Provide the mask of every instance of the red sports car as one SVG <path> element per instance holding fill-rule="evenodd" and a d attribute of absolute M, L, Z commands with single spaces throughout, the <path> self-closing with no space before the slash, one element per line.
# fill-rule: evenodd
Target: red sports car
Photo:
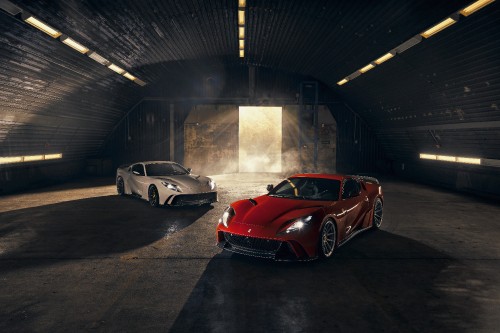
<path fill-rule="evenodd" d="M 288 178 L 276 186 L 268 185 L 268 194 L 251 199 L 236 201 L 226 208 L 218 224 L 216 233 L 218 246 L 226 250 L 242 254 L 278 260 L 307 260 L 319 257 L 330 257 L 336 248 L 344 243 L 360 232 L 372 228 L 379 228 L 382 222 L 383 198 L 381 186 L 377 179 L 369 177 L 326 174 L 298 174 Z"/>

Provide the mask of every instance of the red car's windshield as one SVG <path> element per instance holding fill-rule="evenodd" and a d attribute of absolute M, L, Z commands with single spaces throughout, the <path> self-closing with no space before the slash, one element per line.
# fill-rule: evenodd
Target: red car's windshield
<path fill-rule="evenodd" d="M 339 199 L 340 185 L 340 181 L 331 179 L 313 178 L 292 178 L 286 179 L 269 192 L 269 195 L 275 197 L 279 197 L 295 199 L 333 201 L 337 201 Z"/>

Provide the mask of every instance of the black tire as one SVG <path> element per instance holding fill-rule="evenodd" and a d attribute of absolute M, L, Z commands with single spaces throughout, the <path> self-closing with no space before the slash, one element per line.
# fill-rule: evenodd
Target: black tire
<path fill-rule="evenodd" d="M 117 190 L 118 195 L 122 195 L 121 196 L 125 195 L 125 191 L 123 178 L 122 177 L 118 177 L 116 182 Z"/>
<path fill-rule="evenodd" d="M 151 206 L 154 207 L 158 207 L 159 205 L 159 196 L 158 191 L 155 185 L 150 185 L 148 191 L 148 200 Z"/>
<path fill-rule="evenodd" d="M 383 219 L 383 206 L 382 202 L 380 198 L 377 198 L 374 204 L 373 213 L 372 224 L 372 228 L 377 229 L 379 229 L 382 223 Z"/>
<path fill-rule="evenodd" d="M 328 258 L 332 256 L 336 247 L 337 237 L 337 229 L 335 223 L 331 220 L 327 220 L 321 229 L 319 236 L 318 245 L 320 257 L 324 258 Z"/>

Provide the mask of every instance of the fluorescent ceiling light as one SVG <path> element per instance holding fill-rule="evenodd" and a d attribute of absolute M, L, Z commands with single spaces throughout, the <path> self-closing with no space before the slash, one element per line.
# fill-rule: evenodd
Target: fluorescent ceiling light
<path fill-rule="evenodd" d="M 126 71 L 125 70 L 113 64 L 111 64 L 107 67 L 110 69 L 121 75 L 122 74 Z"/>
<path fill-rule="evenodd" d="M 481 163 L 481 159 L 477 158 L 459 157 L 458 158 L 457 156 L 456 161 L 460 163 L 473 164 L 480 165 Z"/>
<path fill-rule="evenodd" d="M 342 79 L 341 81 L 337 82 L 337 85 L 341 86 L 342 85 L 348 82 L 348 79 L 346 78 Z"/>
<path fill-rule="evenodd" d="M 62 158 L 62 153 L 59 153 L 55 154 L 46 154 L 45 156 L 45 160 L 54 159 L 58 159 Z"/>
<path fill-rule="evenodd" d="M 244 25 L 245 23 L 245 11 L 243 10 L 238 10 L 238 25 Z"/>
<path fill-rule="evenodd" d="M 392 53 L 388 53 L 379 58 L 374 61 L 377 65 L 379 65 L 388 60 L 394 56 Z"/>
<path fill-rule="evenodd" d="M 489 4 L 495 1 L 496 0 L 479 0 L 461 10 L 460 13 L 461 14 L 464 16 L 468 16 L 473 13 L 484 7 Z"/>
<path fill-rule="evenodd" d="M 24 161 L 22 160 L 24 159 L 20 156 L 16 157 L 0 157 L 0 164 L 17 163 Z"/>
<path fill-rule="evenodd" d="M 126 71 L 124 75 L 123 73 L 123 76 L 133 81 L 137 78 L 136 77 L 127 72 Z"/>
<path fill-rule="evenodd" d="M 444 161 L 452 162 L 456 162 L 456 158 L 455 156 L 451 156 L 437 155 L 437 160 Z"/>
<path fill-rule="evenodd" d="M 244 41 L 245 40 L 241 39 L 239 41 L 239 48 L 240 50 L 244 49 Z"/>
<path fill-rule="evenodd" d="M 25 17 L 24 21 L 42 31 L 50 36 L 54 38 L 56 38 L 62 35 L 62 33 L 34 17 L 30 16 L 26 18 Z"/>
<path fill-rule="evenodd" d="M 362 73 L 364 73 L 370 70 L 375 67 L 374 65 L 370 63 L 369 65 L 368 63 L 368 65 L 364 67 L 359 70 Z"/>
<path fill-rule="evenodd" d="M 246 0 L 239 0 L 238 3 L 238 7 L 245 7 L 246 5 Z"/>
<path fill-rule="evenodd" d="M 437 33 L 452 25 L 457 22 L 456 20 L 450 17 L 448 18 L 429 29 L 421 33 L 421 37 L 428 38 Z"/>
<path fill-rule="evenodd" d="M 109 61 L 97 53 L 93 51 L 91 52 L 89 52 L 88 55 L 90 58 L 103 65 L 106 66 L 109 64 Z"/>
<path fill-rule="evenodd" d="M 436 160 L 437 158 L 437 156 L 436 155 L 426 154 L 422 154 L 421 152 L 420 157 L 422 159 L 427 159 Z"/>
<path fill-rule="evenodd" d="M 43 160 L 44 159 L 44 155 L 34 155 L 32 156 L 24 156 L 24 162 L 33 161 Z"/>
<path fill-rule="evenodd" d="M 68 37 L 64 37 L 66 38 L 61 38 L 61 41 L 65 44 L 69 46 L 79 52 L 83 54 L 87 53 L 89 50 L 88 48 L 84 46 L 79 43 Z"/>
<path fill-rule="evenodd" d="M 239 50 L 239 55 L 242 59 L 244 56 L 244 50 Z"/>
<path fill-rule="evenodd" d="M 238 28 L 239 34 L 239 39 L 244 39 L 245 35 L 245 29 L 244 27 L 240 27 Z"/>

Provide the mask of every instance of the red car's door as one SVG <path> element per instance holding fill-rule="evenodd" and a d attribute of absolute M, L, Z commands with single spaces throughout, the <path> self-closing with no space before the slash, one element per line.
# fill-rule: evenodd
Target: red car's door
<path fill-rule="evenodd" d="M 362 222 L 367 210 L 368 203 L 367 198 L 358 181 L 352 178 L 348 178 L 343 181 L 342 198 L 342 212 L 344 215 L 345 236 L 348 237 L 353 232 L 362 227 Z"/>

